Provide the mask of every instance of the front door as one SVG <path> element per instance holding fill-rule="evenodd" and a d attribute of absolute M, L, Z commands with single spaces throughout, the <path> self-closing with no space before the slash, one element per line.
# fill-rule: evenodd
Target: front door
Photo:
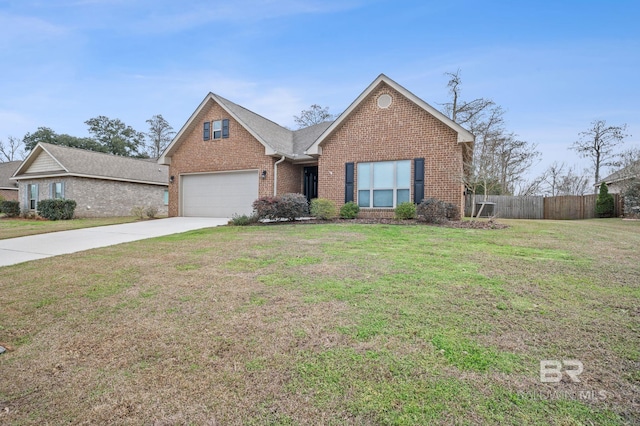
<path fill-rule="evenodd" d="M 305 166 L 304 169 L 304 194 L 309 202 L 313 199 L 318 197 L 318 166 Z"/>

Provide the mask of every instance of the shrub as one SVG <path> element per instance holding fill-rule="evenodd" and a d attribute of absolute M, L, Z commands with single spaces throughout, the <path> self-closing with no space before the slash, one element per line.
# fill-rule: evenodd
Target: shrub
<path fill-rule="evenodd" d="M 73 218 L 74 212 L 76 207 L 76 203 L 74 200 L 62 199 L 46 199 L 40 201 L 38 204 L 38 214 L 42 217 L 53 221 L 60 220 L 69 220 Z"/>
<path fill-rule="evenodd" d="M 600 187 L 598 195 L 596 201 L 596 216 L 601 218 L 612 217 L 614 213 L 614 199 L 612 195 L 608 193 L 608 189 L 607 184 L 603 182 Z"/>
<path fill-rule="evenodd" d="M 405 220 L 414 219 L 416 216 L 416 207 L 414 203 L 410 202 L 403 202 L 398 205 L 395 210 L 395 219 L 401 220 Z"/>
<path fill-rule="evenodd" d="M 635 182 L 626 189 L 624 193 L 624 214 L 626 217 L 630 217 L 634 218 L 640 216 L 640 182 Z"/>
<path fill-rule="evenodd" d="M 254 212 L 254 216 L 259 220 L 267 219 L 272 220 L 277 220 L 277 215 L 278 209 L 279 197 L 262 197 L 254 201 L 252 205 Z"/>
<path fill-rule="evenodd" d="M 335 203 L 331 200 L 320 198 L 311 200 L 310 210 L 310 214 L 320 220 L 331 220 L 337 218 L 337 208 Z"/>
<path fill-rule="evenodd" d="M 416 208 L 416 215 L 418 219 L 430 223 L 441 224 L 451 220 L 455 220 L 459 218 L 459 209 L 456 205 L 432 198 L 429 198 L 422 201 Z"/>
<path fill-rule="evenodd" d="M 344 219 L 355 219 L 358 215 L 360 208 L 355 202 L 351 201 L 346 203 L 340 208 L 340 217 Z"/>
<path fill-rule="evenodd" d="M 277 197 L 263 197 L 253 202 L 254 213 L 258 220 L 267 219 L 272 220 L 287 219 L 292 221 L 299 217 L 305 216 L 309 214 L 308 204 L 305 196 L 301 194 L 290 193 Z"/>
<path fill-rule="evenodd" d="M 146 208 L 144 213 L 145 213 L 148 218 L 152 219 L 156 217 L 158 213 L 158 208 L 155 206 L 150 206 Z"/>
<path fill-rule="evenodd" d="M 144 219 L 144 215 L 145 211 L 144 207 L 140 206 L 134 206 L 131 210 L 131 212 L 132 216 L 136 217 L 139 219 Z"/>
<path fill-rule="evenodd" d="M 242 215 L 234 214 L 228 224 L 232 226 L 246 226 L 257 222 L 257 217 L 254 215 L 248 215 L 244 214 Z"/>
<path fill-rule="evenodd" d="M 0 203 L 0 213 L 4 213 L 8 217 L 16 217 L 20 215 L 20 206 L 18 201 L 5 200 Z"/>
<path fill-rule="evenodd" d="M 278 216 L 281 218 L 285 218 L 293 221 L 297 218 L 309 215 L 309 208 L 307 200 L 304 195 L 296 193 L 289 193 L 281 196 L 279 205 L 278 206 Z"/>

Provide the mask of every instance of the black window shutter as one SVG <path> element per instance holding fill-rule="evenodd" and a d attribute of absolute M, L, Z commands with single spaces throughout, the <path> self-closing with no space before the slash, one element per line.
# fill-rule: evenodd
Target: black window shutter
<path fill-rule="evenodd" d="M 209 122 L 204 122 L 203 131 L 203 140 L 210 140 L 210 127 L 211 123 Z"/>
<path fill-rule="evenodd" d="M 223 119 L 222 122 L 222 138 L 228 138 L 229 136 L 229 119 Z"/>
<path fill-rule="evenodd" d="M 346 163 L 345 176 L 345 203 L 352 201 L 354 201 L 354 162 L 349 162 L 351 163 Z"/>
<path fill-rule="evenodd" d="M 419 204 L 423 201 L 424 195 L 424 158 L 415 158 L 414 161 L 414 203 Z"/>

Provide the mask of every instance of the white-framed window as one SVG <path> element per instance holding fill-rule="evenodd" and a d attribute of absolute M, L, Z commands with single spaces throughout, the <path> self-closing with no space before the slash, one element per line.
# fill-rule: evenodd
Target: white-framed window
<path fill-rule="evenodd" d="M 38 184 L 28 184 L 27 187 L 28 206 L 29 210 L 35 210 L 37 209 L 38 197 Z"/>
<path fill-rule="evenodd" d="M 51 184 L 51 198 L 56 199 L 63 199 L 64 197 L 64 183 L 62 182 L 56 182 Z"/>
<path fill-rule="evenodd" d="M 217 121 L 213 121 L 213 139 L 221 139 L 222 137 L 222 120 L 215 120 Z"/>
<path fill-rule="evenodd" d="M 165 206 L 169 204 L 169 190 L 164 190 L 163 197 L 163 202 Z"/>
<path fill-rule="evenodd" d="M 410 201 L 411 167 L 411 160 L 402 160 L 400 161 L 390 161 L 363 163 L 357 164 L 357 181 L 358 205 L 363 208 L 394 208 L 400 203 Z"/>

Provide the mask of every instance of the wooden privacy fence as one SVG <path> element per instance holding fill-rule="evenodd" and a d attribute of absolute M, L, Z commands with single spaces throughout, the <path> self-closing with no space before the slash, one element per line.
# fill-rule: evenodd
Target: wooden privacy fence
<path fill-rule="evenodd" d="M 554 197 L 532 196 L 488 196 L 486 202 L 495 203 L 493 213 L 496 217 L 519 219 L 550 219 L 555 220 L 595 218 L 596 193 L 582 196 L 558 196 Z M 623 211 L 620 194 L 611 194 L 614 198 L 614 217 L 620 216 Z M 465 199 L 465 216 L 471 216 L 472 202 L 472 195 L 467 195 Z M 484 195 L 475 195 L 475 203 L 483 203 Z"/>

